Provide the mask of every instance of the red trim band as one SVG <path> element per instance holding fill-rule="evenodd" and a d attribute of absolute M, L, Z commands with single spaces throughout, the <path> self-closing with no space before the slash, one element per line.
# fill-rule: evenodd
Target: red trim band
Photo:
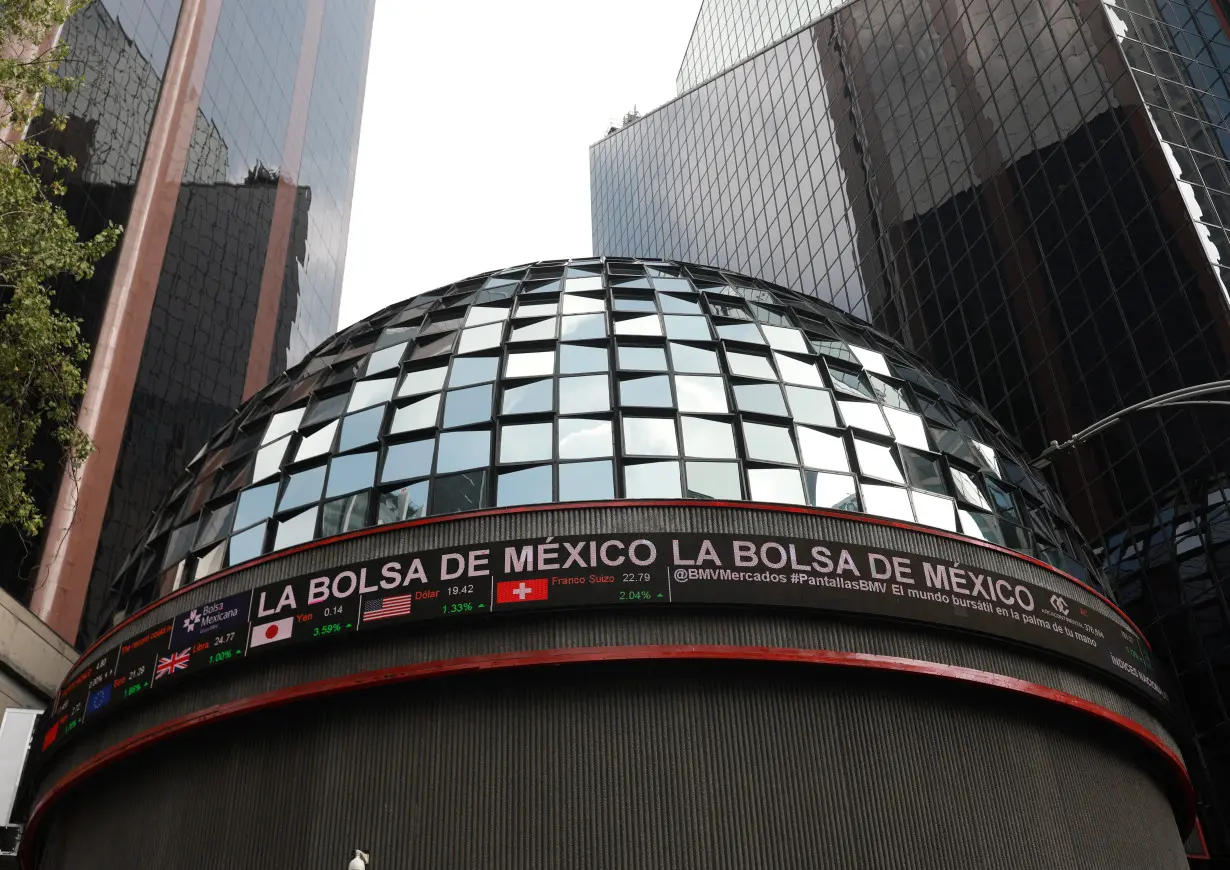
<path fill-rule="evenodd" d="M 138 618 L 178 596 L 240 571 L 297 553 L 356 538 L 430 524 L 483 517 L 545 511 L 622 507 L 690 507 L 731 508 L 806 514 L 867 523 L 921 533 L 975 545 L 1033 564 L 1077 585 L 1098 598 L 1134 629 L 1151 650 L 1150 644 L 1144 634 L 1116 604 L 1092 587 L 1038 559 L 998 545 L 943 530 L 900 521 L 839 511 L 791 505 L 711 500 L 620 500 L 556 503 L 481 510 L 422 518 L 401 523 L 376 526 L 313 541 L 253 559 L 181 588 L 159 598 L 129 616 L 106 632 L 85 650 L 70 669 L 57 691 L 64 686 L 88 657 L 105 641 Z"/>
<path fill-rule="evenodd" d="M 1112 724 L 1134 736 L 1159 757 L 1179 785 L 1183 805 L 1176 813 L 1184 837 L 1195 822 L 1195 793 L 1182 760 L 1159 737 L 1135 721 L 1076 695 L 1008 676 L 961 667 L 892 656 L 826 650 L 712 645 L 642 645 L 632 646 L 570 648 L 494 654 L 398 666 L 312 682 L 214 706 L 165 722 L 115 745 L 78 766 L 56 783 L 34 806 L 21 846 L 22 867 L 27 867 L 27 848 L 50 805 L 88 776 L 144 748 L 191 729 L 253 711 L 272 708 L 300 700 L 426 678 L 541 665 L 592 662 L 662 660 L 667 659 L 765 661 L 830 665 L 926 675 L 963 683 L 993 687 L 1053 702 Z"/>

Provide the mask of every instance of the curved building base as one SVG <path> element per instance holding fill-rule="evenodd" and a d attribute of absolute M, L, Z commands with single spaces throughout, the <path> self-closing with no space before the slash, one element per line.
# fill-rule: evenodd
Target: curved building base
<path fill-rule="evenodd" d="M 48 814 L 29 862 L 44 869 L 166 867 L 194 870 L 249 867 L 324 870 L 345 867 L 354 847 L 371 852 L 373 868 L 728 868 L 765 867 L 883 868 L 1070 868 L 1074 870 L 1179 870 L 1187 866 L 1161 774 L 1139 744 L 1095 719 L 1013 693 L 920 675 L 802 664 L 641 661 L 531 667 L 405 683 L 307 700 L 213 723 L 151 745 L 65 795 Z"/>

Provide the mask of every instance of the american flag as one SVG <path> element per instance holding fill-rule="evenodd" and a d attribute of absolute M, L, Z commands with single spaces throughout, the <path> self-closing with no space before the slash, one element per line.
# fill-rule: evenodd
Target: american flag
<path fill-rule="evenodd" d="M 407 615 L 411 613 L 413 594 L 402 595 L 372 599 L 363 602 L 362 617 L 363 622 Z"/>
<path fill-rule="evenodd" d="M 186 649 L 176 653 L 173 653 L 169 656 L 159 657 L 155 669 L 154 680 L 187 668 L 190 656 L 190 650 Z"/>

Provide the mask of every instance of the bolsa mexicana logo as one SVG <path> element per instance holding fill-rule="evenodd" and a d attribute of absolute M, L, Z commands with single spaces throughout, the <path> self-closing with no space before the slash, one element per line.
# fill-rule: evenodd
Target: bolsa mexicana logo
<path fill-rule="evenodd" d="M 225 632 L 229 632 L 245 626 L 248 618 L 251 592 L 243 592 L 207 603 L 181 614 L 175 618 L 170 647 L 175 648 L 189 645 Z"/>

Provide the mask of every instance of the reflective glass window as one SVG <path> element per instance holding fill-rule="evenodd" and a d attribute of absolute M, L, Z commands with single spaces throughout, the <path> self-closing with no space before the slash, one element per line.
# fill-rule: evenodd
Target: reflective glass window
<path fill-rule="evenodd" d="M 555 301 L 545 301 L 535 300 L 532 302 L 522 302 L 518 304 L 515 317 L 520 318 L 530 318 L 552 316 L 558 313 L 558 303 Z"/>
<path fill-rule="evenodd" d="M 377 524 L 384 524 L 414 519 L 424 516 L 426 511 L 428 491 L 428 481 L 425 480 L 379 493 Z"/>
<path fill-rule="evenodd" d="M 671 339 L 682 340 L 710 340 L 712 336 L 706 318 L 702 317 L 675 315 L 665 315 L 664 318 L 666 335 Z"/>
<path fill-rule="evenodd" d="M 636 316 L 617 320 L 615 324 L 615 334 L 623 336 L 662 336 L 661 325 L 656 314 Z"/>
<path fill-rule="evenodd" d="M 265 485 L 251 488 L 240 493 L 233 527 L 237 530 L 242 529 L 259 520 L 265 519 L 272 515 L 278 492 L 279 486 L 277 482 Z"/>
<path fill-rule="evenodd" d="M 1012 494 L 999 485 L 991 478 L 987 477 L 985 482 L 991 496 L 992 501 L 997 511 L 1015 521 L 1019 522 L 1020 518 Z"/>
<path fill-rule="evenodd" d="M 655 288 L 660 291 L 689 293 L 693 291 L 693 286 L 687 279 L 678 277 L 663 277 L 655 276 L 653 282 Z"/>
<path fill-rule="evenodd" d="M 865 511 L 869 514 L 908 521 L 914 521 L 915 517 L 906 489 L 888 486 L 864 484 L 862 490 Z"/>
<path fill-rule="evenodd" d="M 229 542 L 228 565 L 236 565 L 258 557 L 264 552 L 264 542 L 266 534 L 267 523 L 263 522 L 258 525 L 231 537 Z"/>
<path fill-rule="evenodd" d="M 506 425 L 502 427 L 500 441 L 500 462 L 520 462 L 550 460 L 552 456 L 553 424 L 549 422 L 516 425 Z"/>
<path fill-rule="evenodd" d="M 874 393 L 866 382 L 862 375 L 847 371 L 838 367 L 829 365 L 829 370 L 834 389 L 839 393 L 872 399 L 876 398 Z"/>
<path fill-rule="evenodd" d="M 787 412 L 780 386 L 775 383 L 770 384 L 737 384 L 732 387 L 736 404 L 741 411 L 782 416 L 786 416 Z"/>
<path fill-rule="evenodd" d="M 958 509 L 961 531 L 965 535 L 997 544 L 1003 545 L 1004 539 L 996 518 L 989 514 L 962 509 Z"/>
<path fill-rule="evenodd" d="M 420 360 L 438 356 L 449 353 L 452 349 L 456 339 L 456 333 L 451 333 L 442 337 L 429 342 L 423 342 L 420 338 L 410 355 L 410 360 Z"/>
<path fill-rule="evenodd" d="M 463 325 L 468 328 L 491 324 L 500 324 L 508 318 L 510 312 L 508 308 L 502 307 L 488 307 L 475 305 L 468 309 Z"/>
<path fill-rule="evenodd" d="M 883 354 L 850 344 L 849 349 L 867 371 L 891 377 L 892 373 Z"/>
<path fill-rule="evenodd" d="M 710 420 L 704 418 L 683 416 L 681 420 L 685 455 L 692 457 L 715 458 L 735 458 L 737 454 L 734 440 L 733 429 L 730 423 Z"/>
<path fill-rule="evenodd" d="M 605 299 L 587 296 L 577 295 L 566 295 L 562 300 L 562 314 L 577 314 L 601 312 L 605 311 Z"/>
<path fill-rule="evenodd" d="M 669 376 L 662 375 L 646 377 L 621 379 L 619 384 L 621 404 L 626 407 L 673 407 L 674 403 L 671 391 Z"/>
<path fill-rule="evenodd" d="M 224 542 L 198 557 L 194 579 L 199 580 L 216 573 L 224 567 L 227 546 Z"/>
<path fill-rule="evenodd" d="M 729 410 L 723 378 L 677 375 L 674 378 L 678 407 L 682 411 L 696 411 L 706 413 L 725 413 Z"/>
<path fill-rule="evenodd" d="M 894 438 L 901 444 L 923 450 L 929 450 L 930 446 L 926 434 L 926 429 L 920 416 L 891 407 L 884 407 L 883 412 L 890 426 Z"/>
<path fill-rule="evenodd" d="M 850 472 L 850 466 L 843 438 L 801 426 L 796 428 L 796 433 L 803 464 L 812 468 L 834 471 Z"/>
<path fill-rule="evenodd" d="M 781 351 L 804 354 L 810 353 L 810 347 L 802 332 L 797 329 L 778 326 L 761 325 L 761 329 L 770 346 Z"/>
<path fill-rule="evenodd" d="M 746 343 L 763 344 L 764 340 L 757 326 L 752 323 L 741 323 L 737 324 L 722 324 L 716 326 L 717 333 L 721 339 Z"/>
<path fill-rule="evenodd" d="M 278 506 L 279 511 L 290 509 L 319 500 L 324 485 L 326 469 L 323 465 L 293 473 L 289 476 Z"/>
<path fill-rule="evenodd" d="M 887 436 L 891 435 L 879 406 L 873 403 L 839 401 L 838 406 L 843 419 L 848 426 Z"/>
<path fill-rule="evenodd" d="M 436 423 L 440 401 L 440 395 L 436 394 L 417 401 L 396 410 L 390 429 L 390 434 L 398 433 L 433 427 Z"/>
<path fill-rule="evenodd" d="M 744 421 L 741 425 L 748 458 L 757 460 L 782 463 L 797 463 L 797 458 L 793 442 L 788 429 Z"/>
<path fill-rule="evenodd" d="M 274 414 L 270 421 L 261 442 L 263 444 L 268 444 L 296 430 L 305 412 L 305 408 L 298 408 Z"/>
<path fill-rule="evenodd" d="M 821 426 L 838 427 L 831 394 L 827 391 L 787 385 L 784 390 L 790 405 L 791 415 L 797 422 Z"/>
<path fill-rule="evenodd" d="M 901 454 L 910 485 L 915 488 L 937 493 L 948 496 L 948 490 L 939 461 L 933 458 L 919 454 L 909 449 L 902 449 Z"/>
<path fill-rule="evenodd" d="M 552 501 L 553 478 L 551 465 L 543 465 L 534 467 L 501 473 L 497 476 L 497 486 L 496 505 L 501 507 L 528 504 L 548 503 Z"/>
<path fill-rule="evenodd" d="M 973 449 L 974 455 L 978 465 L 998 476 L 1003 477 L 999 467 L 995 452 L 991 447 L 975 439 L 970 438 L 970 444 Z"/>
<path fill-rule="evenodd" d="M 445 429 L 484 421 L 491 418 L 492 384 L 485 384 L 479 386 L 450 391 L 446 394 L 443 423 Z"/>
<path fill-rule="evenodd" d="M 504 323 L 495 323 L 488 325 L 462 330 L 461 337 L 457 350 L 458 354 L 494 348 L 500 345 L 504 330 Z"/>
<path fill-rule="evenodd" d="M 804 471 L 804 477 L 807 493 L 807 503 L 815 507 L 849 511 L 859 511 L 858 495 L 853 476 L 844 474 L 815 471 Z"/>
<path fill-rule="evenodd" d="M 654 302 L 650 299 L 638 298 L 616 297 L 613 301 L 614 310 L 624 312 L 652 312 L 656 310 Z"/>
<path fill-rule="evenodd" d="M 273 550 L 278 550 L 313 540 L 319 508 L 315 506 L 278 522 Z"/>
<path fill-rule="evenodd" d="M 522 325 L 514 325 L 509 336 L 509 342 L 538 341 L 553 340 L 556 336 L 556 328 L 557 324 L 555 318 L 531 322 Z"/>
<path fill-rule="evenodd" d="M 478 509 L 490 506 L 487 491 L 488 470 L 485 468 L 468 472 L 438 477 L 433 480 L 431 490 L 430 514 L 445 514 Z"/>
<path fill-rule="evenodd" d="M 623 422 L 623 443 L 625 452 L 632 455 L 675 456 L 679 453 L 674 423 L 674 419 L 624 417 Z"/>
<path fill-rule="evenodd" d="M 377 440 L 385 411 L 384 405 L 344 417 L 341 423 L 341 433 L 338 444 L 338 451 L 342 452 L 371 443 Z"/>
<path fill-rule="evenodd" d="M 602 338 L 607 335 L 605 314 L 564 315 L 560 320 L 560 339 L 566 341 Z"/>
<path fill-rule="evenodd" d="M 377 351 L 370 356 L 364 372 L 365 376 L 370 376 L 397 367 L 406 348 L 406 343 L 403 343 L 382 349 Z"/>
<path fill-rule="evenodd" d="M 645 347 L 625 346 L 621 345 L 618 349 L 618 364 L 621 369 L 652 371 L 667 371 L 666 357 L 664 348 L 658 347 Z"/>
<path fill-rule="evenodd" d="M 975 481 L 966 472 L 950 466 L 953 482 L 957 490 L 958 497 L 964 501 L 987 511 L 991 509 L 988 501 Z"/>
<path fill-rule="evenodd" d="M 305 429 L 327 420 L 331 420 L 341 415 L 346 408 L 351 396 L 347 392 L 342 394 L 329 397 L 316 399 L 310 407 L 300 425 Z"/>
<path fill-rule="evenodd" d="M 552 410 L 554 406 L 554 382 L 550 378 L 514 387 L 506 388 L 503 394 L 502 407 L 502 413 L 509 414 L 518 414 L 544 412 Z"/>
<path fill-rule="evenodd" d="M 559 414 L 569 414 L 611 410 L 607 375 L 589 375 L 591 376 L 559 378 Z"/>
<path fill-rule="evenodd" d="M 772 380 L 776 380 L 777 376 L 767 358 L 756 355 L 728 352 L 727 357 L 728 366 L 732 374 L 745 377 Z"/>
<path fill-rule="evenodd" d="M 289 435 L 276 442 L 266 445 L 257 451 L 252 478 L 252 482 L 259 482 L 280 471 L 281 465 L 291 440 Z"/>
<path fill-rule="evenodd" d="M 453 360 L 452 368 L 448 381 L 449 388 L 461 387 L 496 380 L 499 362 L 498 357 L 491 356 L 487 357 L 459 357 Z"/>
<path fill-rule="evenodd" d="M 603 372 L 608 370 L 608 352 L 606 347 L 593 347 L 581 345 L 560 344 L 559 348 L 560 354 L 560 374 L 578 374 L 594 372 Z"/>
<path fill-rule="evenodd" d="M 220 539 L 230 530 L 232 518 L 236 505 L 235 501 L 231 500 L 221 505 L 203 511 L 194 547 L 199 548 Z"/>
<path fill-rule="evenodd" d="M 699 303 L 693 300 L 659 292 L 658 298 L 661 311 L 668 314 L 702 314 Z"/>
<path fill-rule="evenodd" d="M 825 384 L 815 364 L 798 360 L 775 352 L 774 359 L 782 381 L 787 383 L 820 388 L 824 388 Z"/>
<path fill-rule="evenodd" d="M 399 398 L 403 397 L 428 393 L 440 390 L 444 384 L 447 371 L 446 367 L 435 368 L 408 372 L 404 377 L 400 388 L 397 394 Z"/>
<path fill-rule="evenodd" d="M 346 494 L 371 487 L 374 481 L 377 456 L 375 451 L 333 457 L 331 461 L 325 496 L 330 497 Z"/>
<path fill-rule="evenodd" d="M 911 490 L 910 494 L 918 522 L 930 526 L 944 529 L 950 531 L 957 531 L 955 508 L 955 503 L 950 499 L 917 490 Z"/>
<path fill-rule="evenodd" d="M 558 422 L 558 447 L 560 459 L 572 459 L 611 456 L 613 452 L 612 425 L 610 421 L 584 418 L 561 418 Z"/>
<path fill-rule="evenodd" d="M 634 499 L 639 498 L 681 498 L 682 494 L 679 476 L 679 463 L 675 461 L 666 462 L 636 463 L 625 465 L 624 470 L 625 497 Z"/>
<path fill-rule="evenodd" d="M 742 500 L 742 490 L 738 463 L 687 461 L 685 465 L 687 488 L 686 496 L 690 498 L 729 500 Z"/>
<path fill-rule="evenodd" d="M 474 431 L 444 432 L 439 436 L 437 455 L 437 473 L 459 471 L 489 465 L 491 460 L 490 432 L 486 430 Z"/>
<path fill-rule="evenodd" d="M 555 351 L 541 351 L 543 352 L 517 353 L 509 354 L 505 368 L 505 377 L 532 377 L 549 376 L 554 373 L 555 363 Z"/>
<path fill-rule="evenodd" d="M 601 276 L 585 276 L 587 277 L 570 278 L 565 282 L 564 291 L 569 293 L 601 290 L 603 287 L 603 282 Z"/>
<path fill-rule="evenodd" d="M 710 374 L 717 374 L 721 372 L 717 352 L 674 342 L 669 343 L 673 368 L 676 372 Z"/>
<path fill-rule="evenodd" d="M 612 463 L 609 459 L 603 461 L 563 463 L 558 466 L 559 484 L 559 501 L 602 500 L 614 498 L 614 491 Z"/>
<path fill-rule="evenodd" d="M 904 485 L 904 478 L 891 449 L 883 445 L 865 441 L 855 438 L 854 445 L 860 471 L 864 475 Z"/>
<path fill-rule="evenodd" d="M 338 426 L 338 421 L 334 420 L 314 433 L 303 438 L 300 443 L 295 455 L 295 462 L 299 461 L 329 452 L 333 442 Z"/>
<path fill-rule="evenodd" d="M 773 503 L 806 504 L 806 501 L 798 469 L 782 468 L 780 469 L 749 469 L 747 473 L 751 500 Z"/>
<path fill-rule="evenodd" d="M 321 506 L 321 537 L 329 537 L 364 528 L 367 524 L 367 513 L 370 493 L 362 492 L 327 502 Z"/>
<path fill-rule="evenodd" d="M 381 476 L 381 482 L 389 482 L 416 477 L 424 477 L 430 475 L 435 443 L 433 439 L 422 440 L 390 445 L 387 449 L 385 461 Z"/>
<path fill-rule="evenodd" d="M 899 386 L 874 375 L 870 375 L 868 379 L 878 400 L 885 405 L 907 412 L 914 411 L 903 388 Z"/>

